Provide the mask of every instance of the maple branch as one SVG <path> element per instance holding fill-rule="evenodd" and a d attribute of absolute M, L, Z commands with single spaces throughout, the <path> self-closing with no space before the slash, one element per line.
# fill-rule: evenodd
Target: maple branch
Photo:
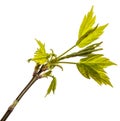
<path fill-rule="evenodd" d="M 96 43 L 91 45 L 91 43 L 98 39 L 103 33 L 108 24 L 107 24 L 100 26 L 97 25 L 94 27 L 96 16 L 94 16 L 93 7 L 93 5 L 91 9 L 91 10 L 87 13 L 83 19 L 82 23 L 81 23 L 78 35 L 78 39 L 75 45 L 74 45 L 70 48 L 58 56 L 55 54 L 53 50 L 52 51 L 51 49 L 52 53 L 47 53 L 45 48 L 45 44 L 44 44 L 40 41 L 36 39 L 36 41 L 39 47 L 35 52 L 33 58 L 28 59 L 28 62 L 33 61 L 36 63 L 36 66 L 35 66 L 32 79 L 30 81 L 20 93 L 14 101 L 8 108 L 4 115 L 3 116 L 0 121 L 6 121 L 6 120 L 12 112 L 18 103 L 25 94 L 29 89 L 37 80 L 42 78 L 45 77 L 50 77 L 53 79 L 52 80 L 47 91 L 46 96 L 52 92 L 54 93 L 56 88 L 57 80 L 56 82 L 56 78 L 53 74 L 52 76 L 52 71 L 54 67 L 58 67 L 62 69 L 63 71 L 63 66 L 62 68 L 61 64 L 75 64 L 78 70 L 84 77 L 88 79 L 92 78 L 93 79 L 100 85 L 104 84 L 112 87 L 112 85 L 104 69 L 105 68 L 109 66 L 116 65 L 115 63 L 111 61 L 102 54 L 94 54 L 94 52 L 102 50 L 102 48 L 96 48 L 100 46 L 102 42 Z M 80 58 L 79 62 L 62 61 L 65 59 L 73 58 L 74 57 L 83 57 L 85 58 Z M 70 53 L 69 55 L 68 51 L 69 52 L 76 47 L 77 46 L 82 49 L 78 50 L 80 51 Z"/>

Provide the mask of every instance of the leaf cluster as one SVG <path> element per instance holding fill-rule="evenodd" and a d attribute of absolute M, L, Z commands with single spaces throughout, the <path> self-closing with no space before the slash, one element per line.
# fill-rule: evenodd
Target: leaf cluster
<path fill-rule="evenodd" d="M 111 61 L 102 54 L 97 54 L 94 52 L 99 51 L 103 49 L 99 46 L 103 43 L 102 42 L 92 43 L 95 41 L 104 33 L 104 29 L 106 28 L 108 24 L 103 25 L 99 26 L 98 24 L 95 25 L 96 20 L 96 16 L 94 14 L 93 9 L 93 5 L 89 12 L 85 15 L 81 24 L 80 27 L 78 34 L 78 39 L 74 45 L 70 48 L 58 56 L 55 54 L 53 50 L 51 50 L 51 53 L 47 53 L 45 47 L 45 46 L 41 41 L 37 40 L 36 40 L 39 47 L 34 54 L 34 57 L 28 60 L 29 61 L 33 61 L 39 66 L 38 70 L 42 68 L 39 67 L 46 67 L 45 71 L 39 76 L 42 77 L 51 77 L 52 79 L 47 91 L 46 96 L 52 92 L 54 93 L 56 88 L 57 80 L 55 76 L 53 76 L 52 71 L 55 67 L 59 67 L 63 70 L 62 64 L 75 64 L 78 70 L 84 77 L 88 79 L 92 78 L 94 80 L 100 85 L 102 85 L 103 84 L 112 86 L 112 85 L 106 72 L 105 69 L 106 68 L 112 65 L 116 65 L 115 63 Z M 69 58 L 73 58 L 75 57 L 82 57 L 77 62 L 65 61 Z M 70 54 L 66 54 L 76 47 L 77 47 L 80 49 L 76 52 L 71 52 Z"/>

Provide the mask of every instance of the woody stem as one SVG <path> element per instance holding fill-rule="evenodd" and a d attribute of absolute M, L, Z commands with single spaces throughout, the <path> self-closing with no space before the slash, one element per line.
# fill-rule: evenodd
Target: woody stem
<path fill-rule="evenodd" d="M 42 65 L 41 68 L 37 67 L 38 68 L 35 67 L 36 70 L 34 71 L 38 73 L 34 73 L 34 74 L 31 80 L 30 81 L 21 92 L 14 101 L 8 108 L 4 115 L 3 116 L 0 121 L 6 121 L 6 120 L 12 112 L 18 103 L 24 95 L 29 89 L 38 79 L 42 78 L 42 77 L 41 73 L 47 70 L 47 68 L 48 70 L 47 65 Z"/>
<path fill-rule="evenodd" d="M 12 112 L 16 106 L 23 96 L 28 90 L 35 82 L 37 80 L 37 76 L 33 76 L 29 83 L 28 83 L 18 96 L 14 101 L 8 108 L 6 112 L 3 116 L 0 121 L 6 121 L 6 120 Z"/>

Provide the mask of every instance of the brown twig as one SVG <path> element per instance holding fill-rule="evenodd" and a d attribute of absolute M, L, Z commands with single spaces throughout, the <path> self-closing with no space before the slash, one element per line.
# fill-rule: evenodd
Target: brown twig
<path fill-rule="evenodd" d="M 42 77 L 41 73 L 47 70 L 47 66 L 46 65 L 42 65 L 41 68 L 37 68 L 36 72 L 38 73 L 34 73 L 32 79 L 30 81 L 21 92 L 14 101 L 8 108 L 4 115 L 3 116 L 0 121 L 6 121 L 6 120 L 12 112 L 18 103 L 24 95 L 29 89 L 36 81 L 37 80 L 41 78 L 42 78 Z M 35 68 L 36 70 L 36 67 Z"/>

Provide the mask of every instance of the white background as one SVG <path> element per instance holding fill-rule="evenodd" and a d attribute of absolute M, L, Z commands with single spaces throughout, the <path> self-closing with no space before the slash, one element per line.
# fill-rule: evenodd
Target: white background
<path fill-rule="evenodd" d="M 101 52 L 107 57 L 119 65 L 110 67 L 106 70 L 114 87 L 104 86 L 100 87 L 97 83 L 92 80 L 88 80 L 81 76 L 75 67 L 71 65 L 72 66 L 65 65 L 63 73 L 60 69 L 55 69 L 54 74 L 57 78 L 57 87 L 55 95 L 50 95 L 46 98 L 44 98 L 47 88 L 50 82 L 50 79 L 42 79 L 35 83 L 32 87 L 22 99 L 8 119 L 8 121 L 52 121 L 116 121 L 120 121 L 120 72 L 120 49 L 119 45 L 120 37 L 120 19 L 119 10 L 120 12 L 119 0 L 0 0 L 0 116 L 1 118 L 7 108 L 12 102 L 23 88 L 27 84 L 31 77 L 33 71 L 34 63 L 27 63 L 27 59 L 33 56 L 33 54 L 37 47 L 37 45 L 34 39 L 36 38 L 41 40 L 42 42 L 46 43 L 46 47 L 48 51 L 52 48 L 57 54 L 61 53 L 71 46 L 76 42 L 79 26 L 85 13 L 89 11 L 92 5 L 94 5 L 94 11 L 97 16 L 97 23 L 102 24 L 110 23 L 106 29 L 104 35 L 100 39 L 104 42 L 102 46 L 105 50 Z"/>

